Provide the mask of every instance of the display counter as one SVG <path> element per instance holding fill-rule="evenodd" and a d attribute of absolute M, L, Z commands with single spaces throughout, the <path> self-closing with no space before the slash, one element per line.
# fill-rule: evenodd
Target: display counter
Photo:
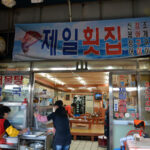
<path fill-rule="evenodd" d="M 13 149 L 17 150 L 18 149 L 18 145 L 16 144 L 11 145 L 5 144 L 0 144 L 0 148 L 5 149 L 10 149 L 8 150 Z"/>
<path fill-rule="evenodd" d="M 52 134 L 46 134 L 46 132 L 33 132 L 33 130 L 31 134 L 19 136 L 18 144 L 18 148 L 21 149 L 34 149 L 38 148 L 40 150 L 50 150 L 51 148 L 53 136 Z"/>
<path fill-rule="evenodd" d="M 32 150 L 36 149 L 41 150 L 50 150 L 52 146 L 53 134 L 49 133 L 51 134 L 46 134 L 46 132 L 41 132 L 34 131 L 30 132 L 30 134 L 22 135 L 18 136 L 17 141 L 17 143 L 13 143 L 13 141 L 12 139 L 12 143 L 8 143 L 6 139 L 6 143 L 2 144 L 0 144 L 0 148 L 5 149 L 14 150 L 12 149 L 19 150 Z"/>

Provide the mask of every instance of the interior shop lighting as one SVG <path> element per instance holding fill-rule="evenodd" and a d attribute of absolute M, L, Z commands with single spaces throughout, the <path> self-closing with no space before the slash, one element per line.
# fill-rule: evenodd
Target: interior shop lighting
<path fill-rule="evenodd" d="M 75 78 L 80 81 L 81 80 L 83 79 L 80 77 Z"/>
<path fill-rule="evenodd" d="M 84 80 L 80 80 L 79 82 L 84 85 L 86 85 L 86 82 Z"/>
<path fill-rule="evenodd" d="M 41 3 L 45 0 L 31 0 L 31 3 Z"/>
<path fill-rule="evenodd" d="M 11 8 L 16 5 L 16 1 L 14 0 L 2 0 L 1 3 L 5 6 Z"/>
<path fill-rule="evenodd" d="M 104 83 L 107 84 L 110 82 L 108 80 L 104 80 Z"/>
<path fill-rule="evenodd" d="M 37 68 L 33 68 L 34 71 L 39 71 L 41 69 Z"/>
<path fill-rule="evenodd" d="M 78 67 L 78 69 L 81 69 L 81 64 L 79 64 Z"/>
<path fill-rule="evenodd" d="M 46 73 L 39 73 L 41 76 L 46 77 Z"/>
<path fill-rule="evenodd" d="M 46 77 L 49 79 L 53 78 L 52 77 L 51 75 L 47 74 L 46 73 Z"/>
<path fill-rule="evenodd" d="M 135 87 L 126 87 L 126 89 L 125 87 L 126 91 L 130 92 L 134 91 L 137 91 L 137 88 Z M 113 91 L 119 91 L 119 88 L 113 88 Z"/>
<path fill-rule="evenodd" d="M 76 90 L 74 88 L 69 87 L 66 89 L 72 90 Z"/>
<path fill-rule="evenodd" d="M 87 65 L 87 69 L 90 70 L 93 68 L 89 66 L 88 67 Z"/>
<path fill-rule="evenodd" d="M 108 80 L 109 78 L 109 76 L 105 76 L 104 79 L 104 80 Z"/>
<path fill-rule="evenodd" d="M 108 67 L 105 68 L 107 69 L 113 69 L 113 67 L 112 66 L 108 66 Z"/>
<path fill-rule="evenodd" d="M 57 79 L 50 75 L 46 73 L 39 73 L 39 75 L 40 75 L 47 78 L 48 79 L 59 84 L 64 85 L 65 83 Z"/>
<path fill-rule="evenodd" d="M 94 87 L 88 87 L 87 89 L 91 91 L 98 88 Z"/>
<path fill-rule="evenodd" d="M 76 70 L 76 68 L 74 67 L 61 67 L 57 68 L 55 67 L 53 68 L 49 68 L 46 70 L 57 71 L 63 71 L 72 70 Z M 32 69 L 35 71 L 39 71 L 41 69 L 35 68 Z"/>
<path fill-rule="evenodd" d="M 61 81 L 55 78 L 54 77 L 54 81 L 59 84 L 63 85 L 65 84 Z"/>
<path fill-rule="evenodd" d="M 79 87 L 79 89 L 86 89 L 86 87 Z"/>
<path fill-rule="evenodd" d="M 74 67 L 62 67 L 60 68 L 49 68 L 49 70 L 56 71 L 61 71 L 72 70 L 76 70 L 76 68 Z"/>
<path fill-rule="evenodd" d="M 81 84 L 86 85 L 86 82 L 80 77 L 75 78 L 81 83 Z"/>
<path fill-rule="evenodd" d="M 90 88 L 86 88 L 90 91 L 92 91 L 92 88 L 88 87 Z"/>

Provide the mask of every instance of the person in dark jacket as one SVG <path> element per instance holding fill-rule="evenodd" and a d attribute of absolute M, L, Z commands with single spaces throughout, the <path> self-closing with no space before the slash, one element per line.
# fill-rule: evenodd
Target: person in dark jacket
<path fill-rule="evenodd" d="M 59 101 L 56 101 L 54 105 L 55 110 L 56 111 L 47 116 L 41 116 L 40 114 L 34 113 L 34 115 L 37 119 L 37 120 L 41 122 L 45 122 L 51 120 L 53 120 L 54 127 L 55 129 L 55 133 L 53 141 L 53 144 L 54 150 L 69 150 L 71 142 L 71 135 L 70 130 L 69 121 L 66 110 L 65 109 L 63 106 L 63 102 L 61 100 L 57 100 Z"/>
<path fill-rule="evenodd" d="M 107 150 L 109 150 L 109 100 L 107 103 L 107 108 L 105 114 L 105 121 L 104 130 L 104 134 L 107 138 Z"/>
<path fill-rule="evenodd" d="M 24 130 L 20 131 L 13 127 L 7 119 L 8 118 L 8 114 L 12 111 L 11 110 L 9 107 L 2 105 L 0 105 L 0 138 L 1 140 L 3 136 L 6 132 L 10 137 L 15 137 L 19 135 L 19 134 L 23 134 L 23 133 L 27 132 L 27 129 L 22 129 Z"/>

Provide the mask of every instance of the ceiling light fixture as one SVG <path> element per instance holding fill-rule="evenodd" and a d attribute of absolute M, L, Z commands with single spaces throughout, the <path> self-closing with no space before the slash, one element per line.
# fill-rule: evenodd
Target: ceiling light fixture
<path fill-rule="evenodd" d="M 41 3 L 45 0 L 31 0 L 31 3 Z"/>
<path fill-rule="evenodd" d="M 80 77 L 75 78 L 80 81 L 81 80 L 83 79 Z"/>
<path fill-rule="evenodd" d="M 69 87 L 66 89 L 72 90 L 76 90 L 74 88 Z"/>
<path fill-rule="evenodd" d="M 86 85 L 86 82 L 84 80 L 80 80 L 80 83 L 84 85 Z"/>
<path fill-rule="evenodd" d="M 75 78 L 81 83 L 81 84 L 86 85 L 86 82 L 80 77 Z"/>
<path fill-rule="evenodd" d="M 88 87 L 90 88 L 86 88 L 90 91 L 92 91 L 92 88 Z"/>
<path fill-rule="evenodd" d="M 16 1 L 14 0 L 3 0 L 1 1 L 4 6 L 11 8 L 16 5 Z"/>
<path fill-rule="evenodd" d="M 71 70 L 76 70 L 76 68 L 75 67 L 71 67 L 67 68 L 68 67 L 63 67 L 57 68 L 58 67 L 54 68 L 49 68 L 49 70 L 58 71 L 64 70 L 62 71 Z"/>
<path fill-rule="evenodd" d="M 113 67 L 112 66 L 108 66 L 108 67 L 105 68 L 107 69 L 113 69 Z"/>
<path fill-rule="evenodd" d="M 40 75 L 47 78 L 48 79 L 59 84 L 64 85 L 65 83 L 57 79 L 50 75 L 46 73 L 39 73 L 39 75 Z"/>

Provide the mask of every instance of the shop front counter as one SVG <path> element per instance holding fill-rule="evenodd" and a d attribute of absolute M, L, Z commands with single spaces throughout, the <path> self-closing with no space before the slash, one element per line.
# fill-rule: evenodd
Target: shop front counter
<path fill-rule="evenodd" d="M 5 138 L 4 142 L 0 144 L 0 149 L 4 149 L 8 150 L 6 149 L 13 150 L 36 150 L 34 149 L 43 150 L 51 150 L 53 137 L 53 134 L 46 134 L 46 132 L 31 132 L 30 134 L 22 135 L 19 136 L 15 138 L 9 138 L 11 137 Z"/>
<path fill-rule="evenodd" d="M 4 137 L 0 139 L 0 149 L 6 149 L 13 150 L 17 150 L 18 148 L 18 137 Z"/>
<path fill-rule="evenodd" d="M 32 149 L 35 150 L 33 149 L 44 150 L 50 150 L 52 145 L 53 136 L 52 134 L 48 134 L 48 135 L 44 132 L 34 132 L 28 135 L 25 135 L 19 136 L 18 145 L 18 150 L 26 150 L 30 149 L 28 150 Z"/>
<path fill-rule="evenodd" d="M 11 145 L 7 144 L 0 144 L 0 149 L 7 149 L 11 150 L 9 149 L 13 150 L 17 150 L 18 149 L 18 145 L 16 144 Z"/>
<path fill-rule="evenodd" d="M 139 141 L 137 141 L 133 140 L 135 141 L 129 140 L 127 140 L 127 150 L 150 150 L 150 138 L 143 138 Z"/>

